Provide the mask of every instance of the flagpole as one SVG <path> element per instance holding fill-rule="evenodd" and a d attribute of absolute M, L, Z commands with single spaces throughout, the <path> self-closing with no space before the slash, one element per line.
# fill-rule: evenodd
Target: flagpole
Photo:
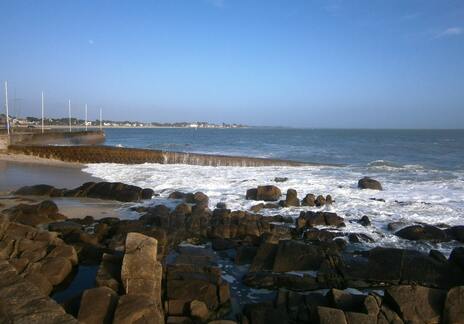
<path fill-rule="evenodd" d="M 85 104 L 85 131 L 89 130 L 87 128 L 87 104 Z"/>
<path fill-rule="evenodd" d="M 5 104 L 6 114 L 6 118 L 7 134 L 10 135 L 9 115 L 8 98 L 8 88 L 7 81 L 5 81 Z"/>
<path fill-rule="evenodd" d="M 72 132 L 71 116 L 71 102 L 69 98 L 68 103 L 68 107 L 69 123 L 69 131 Z"/>
<path fill-rule="evenodd" d="M 41 106 L 42 110 L 41 108 L 41 130 L 43 134 L 44 132 L 44 95 L 43 90 L 41 96 L 41 101 L 42 105 Z"/>

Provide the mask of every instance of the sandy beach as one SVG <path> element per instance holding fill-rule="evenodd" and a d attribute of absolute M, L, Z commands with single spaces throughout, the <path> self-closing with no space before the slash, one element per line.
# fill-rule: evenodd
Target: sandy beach
<path fill-rule="evenodd" d="M 82 171 L 84 164 L 66 162 L 26 155 L 13 154 L 9 154 L 5 152 L 0 152 L 0 194 L 4 194 L 24 186 L 36 184 L 47 184 L 59 187 L 68 188 L 76 187 L 86 182 L 93 181 L 99 181 L 101 180 Z"/>

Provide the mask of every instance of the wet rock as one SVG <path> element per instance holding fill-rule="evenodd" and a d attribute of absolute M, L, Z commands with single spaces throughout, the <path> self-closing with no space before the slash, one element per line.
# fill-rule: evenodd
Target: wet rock
<path fill-rule="evenodd" d="M 289 207 L 290 206 L 299 206 L 300 204 L 300 202 L 297 196 L 297 191 L 293 189 L 288 189 L 287 192 L 285 202 L 285 206 Z"/>
<path fill-rule="evenodd" d="M 212 240 L 212 246 L 213 250 L 217 251 L 221 251 L 235 248 L 237 245 L 238 244 L 234 241 L 226 239 L 216 238 Z"/>
<path fill-rule="evenodd" d="M 154 195 L 154 190 L 153 190 L 149 188 L 144 188 L 146 189 L 142 189 L 140 193 L 140 199 L 147 200 L 147 199 L 151 199 Z"/>
<path fill-rule="evenodd" d="M 264 210 L 264 203 L 260 203 L 255 205 L 254 204 L 251 208 L 250 206 L 250 211 L 257 213 L 258 212 L 262 210 L 263 208 Z"/>
<path fill-rule="evenodd" d="M 297 228 L 311 227 L 318 226 L 332 226 L 341 227 L 345 226 L 343 218 L 334 213 L 326 212 L 318 212 L 308 211 L 306 212 L 302 211 L 296 222 Z"/>
<path fill-rule="evenodd" d="M 227 207 L 226 203 L 224 202 L 219 202 L 216 204 L 216 208 L 221 209 L 226 209 Z"/>
<path fill-rule="evenodd" d="M 333 203 L 334 201 L 331 195 L 327 195 L 325 199 L 325 204 L 329 205 Z"/>
<path fill-rule="evenodd" d="M 147 209 L 146 213 L 138 219 L 140 220 L 144 223 L 148 225 L 154 225 L 166 227 L 166 224 L 168 224 L 169 215 L 170 213 L 170 209 L 164 205 L 157 205 L 153 207 L 148 209 Z"/>
<path fill-rule="evenodd" d="M 271 185 L 267 185 L 265 186 L 259 186 L 255 189 L 251 189 L 247 190 L 246 197 L 246 199 L 251 200 L 275 201 L 278 201 L 281 196 L 281 192 L 279 188 L 275 186 Z"/>
<path fill-rule="evenodd" d="M 387 227 L 389 231 L 395 232 L 407 226 L 408 224 L 404 222 L 398 221 L 400 222 L 394 222 L 388 223 Z"/>
<path fill-rule="evenodd" d="M 385 299 L 398 310 L 401 317 L 405 322 L 412 323 L 441 323 L 441 316 L 446 296 L 446 291 L 437 289 L 415 286 L 402 285 L 387 288 L 385 292 Z"/>
<path fill-rule="evenodd" d="M 311 228 L 304 232 L 304 238 L 311 241 L 329 242 L 340 235 L 341 234 L 337 232 L 333 232 L 323 229 Z"/>
<path fill-rule="evenodd" d="M 325 205 L 326 204 L 326 200 L 323 195 L 318 195 L 316 198 L 315 203 L 317 207 L 320 207 Z"/>
<path fill-rule="evenodd" d="M 277 254 L 278 244 L 264 243 L 259 246 L 250 268 L 251 272 L 263 271 L 264 270 L 269 270 L 269 271 L 273 269 L 275 255 Z"/>
<path fill-rule="evenodd" d="M 59 191 L 59 190 L 52 186 L 44 184 L 40 184 L 38 185 L 30 186 L 26 186 L 19 189 L 15 192 L 15 194 L 20 195 L 24 195 L 43 196 L 52 196 L 54 192 L 57 196 Z"/>
<path fill-rule="evenodd" d="M 314 194 L 307 194 L 303 199 L 301 203 L 302 206 L 309 206 L 311 207 L 316 206 L 316 198 Z"/>
<path fill-rule="evenodd" d="M 288 181 L 288 178 L 286 177 L 275 177 L 274 180 L 276 182 L 284 182 Z"/>
<path fill-rule="evenodd" d="M 350 243 L 355 243 L 370 242 L 374 242 L 374 241 L 371 237 L 366 234 L 362 233 L 349 233 L 348 235 L 348 239 Z"/>
<path fill-rule="evenodd" d="M 447 294 L 444 306 L 443 317 L 443 323 L 464 323 L 464 286 L 458 286 L 460 287 L 455 287 L 449 290 Z"/>
<path fill-rule="evenodd" d="M 368 177 L 364 177 L 358 181 L 358 188 L 363 189 L 382 190 L 382 187 L 379 181 L 372 179 Z"/>
<path fill-rule="evenodd" d="M 248 189 L 246 193 L 246 199 L 249 200 L 257 200 L 257 189 L 255 188 L 251 188 L 253 189 Z"/>
<path fill-rule="evenodd" d="M 386 285 L 395 285 L 400 283 L 417 283 L 426 286 L 447 288 L 461 284 L 464 280 L 464 272 L 450 262 L 446 262 L 438 261 L 427 254 L 417 251 L 377 247 L 365 253 L 365 257 L 359 256 L 352 258 L 344 254 L 344 265 L 343 269 L 346 285 L 352 287 L 367 287 L 377 284 Z"/>
<path fill-rule="evenodd" d="M 366 227 L 371 225 L 371 222 L 368 216 L 362 216 L 360 220 L 358 220 L 358 223 L 361 224 L 361 225 Z"/>
<path fill-rule="evenodd" d="M 395 233 L 395 235 L 408 240 L 423 240 L 430 241 L 441 242 L 449 240 L 446 235 L 445 231 L 442 230 L 434 226 L 428 225 L 413 225 L 404 228 Z"/>
<path fill-rule="evenodd" d="M 112 323 L 113 317 L 117 302 L 118 296 L 114 291 L 106 287 L 99 287 L 85 290 L 82 296 L 78 316 L 79 322 L 87 324 L 106 324 Z"/>

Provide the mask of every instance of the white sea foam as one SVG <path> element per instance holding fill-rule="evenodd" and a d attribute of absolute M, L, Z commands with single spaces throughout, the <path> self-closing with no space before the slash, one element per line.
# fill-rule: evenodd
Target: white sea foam
<path fill-rule="evenodd" d="M 262 210 L 264 215 L 280 215 L 298 217 L 301 210 L 323 210 L 335 212 L 346 219 L 347 231 L 369 234 L 375 241 L 365 246 L 383 245 L 388 246 L 400 245 L 426 249 L 432 246 L 425 244 L 419 245 L 399 239 L 387 230 L 387 223 L 401 221 L 408 223 L 419 222 L 433 224 L 464 225 L 464 173 L 458 172 L 431 170 L 416 166 L 390 167 L 380 162 L 366 168 L 356 167 L 328 167 L 324 166 L 298 167 L 211 167 L 207 166 L 147 164 L 135 165 L 107 164 L 90 164 L 83 170 L 107 181 L 119 181 L 153 189 L 161 195 L 152 202 L 165 201 L 170 192 L 177 190 L 188 192 L 202 191 L 210 197 L 210 207 L 214 207 L 219 202 L 225 202 L 231 210 L 247 210 L 258 202 L 245 200 L 245 194 L 247 189 L 266 184 L 274 184 L 281 188 L 284 194 L 288 188 L 296 189 L 301 199 L 306 193 L 323 194 L 331 194 L 335 201 L 333 205 L 319 208 L 300 207 Z M 371 176 L 380 181 L 384 187 L 384 191 L 361 190 L 357 189 L 357 180 L 366 175 Z M 353 222 L 365 215 L 370 218 L 373 226 L 365 227 Z M 433 247 L 449 253 L 452 244 L 446 243 Z M 273 182 L 275 177 L 287 177 L 288 181 L 280 183 Z M 385 199 L 385 202 L 371 200 L 371 198 Z"/>

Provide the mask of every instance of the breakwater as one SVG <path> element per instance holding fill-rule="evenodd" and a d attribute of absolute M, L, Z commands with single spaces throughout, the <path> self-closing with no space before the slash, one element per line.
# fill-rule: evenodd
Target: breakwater
<path fill-rule="evenodd" d="M 218 155 L 214 155 L 178 152 L 169 152 L 158 150 L 153 150 L 129 148 L 123 148 L 104 146 L 46 146 L 24 145 L 10 145 L 8 149 L 12 153 L 31 155 L 45 158 L 54 159 L 71 162 L 86 163 L 110 163 L 133 164 L 151 163 L 170 164 L 183 164 L 213 166 L 241 166 L 245 167 L 272 166 L 297 166 L 310 165 L 307 163 L 284 160 Z"/>

